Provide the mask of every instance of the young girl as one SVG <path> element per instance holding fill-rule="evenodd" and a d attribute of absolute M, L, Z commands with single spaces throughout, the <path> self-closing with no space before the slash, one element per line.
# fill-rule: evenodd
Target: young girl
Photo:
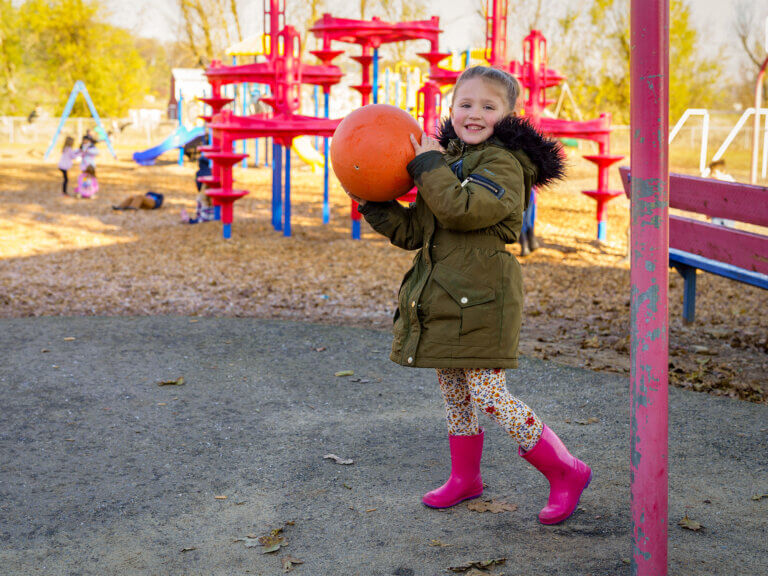
<path fill-rule="evenodd" d="M 74 138 L 70 136 L 67 136 L 63 146 L 60 160 L 58 166 L 63 175 L 62 194 L 67 195 L 68 179 L 68 170 L 72 168 L 74 160 L 78 155 L 78 151 L 73 150 Z"/>
<path fill-rule="evenodd" d="M 88 165 L 81 173 L 78 178 L 78 183 L 75 189 L 75 196 L 78 198 L 91 198 L 95 196 L 99 188 L 94 165 Z"/>
<path fill-rule="evenodd" d="M 442 509 L 483 494 L 480 465 L 484 435 L 475 413 L 478 409 L 499 423 L 519 445 L 518 453 L 546 477 L 550 485 L 549 501 L 538 516 L 543 524 L 559 524 L 572 514 L 591 478 L 591 468 L 571 455 L 555 433 L 526 405 L 507 391 L 504 368 L 516 368 L 523 302 L 521 266 L 505 246 L 519 240 L 523 214 L 532 186 L 543 186 L 563 176 L 563 156 L 558 144 L 546 139 L 526 121 L 513 115 L 520 86 L 512 76 L 493 68 L 477 67 L 466 70 L 457 81 L 449 120 L 442 126 L 439 142 L 424 135 L 420 144 L 411 136 L 417 157 L 407 166 L 420 191 L 414 204 L 407 208 L 395 201 L 379 203 L 352 197 L 371 226 L 397 246 L 408 250 L 419 249 L 411 269 L 406 273 L 399 292 L 391 360 L 409 367 L 435 367 L 446 408 L 452 466 L 448 482 L 422 497 L 425 505 Z"/>

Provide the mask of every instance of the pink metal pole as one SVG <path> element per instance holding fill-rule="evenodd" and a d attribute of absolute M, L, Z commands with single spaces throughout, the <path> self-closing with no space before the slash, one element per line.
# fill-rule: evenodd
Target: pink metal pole
<path fill-rule="evenodd" d="M 750 183 L 754 184 L 757 182 L 758 162 L 759 135 L 760 125 L 760 111 L 762 103 L 762 87 L 768 61 L 768 57 L 766 57 L 759 71 L 755 86 L 755 110 L 753 127 L 752 146 L 751 160 Z"/>
<path fill-rule="evenodd" d="M 667 574 L 668 424 L 668 130 L 669 80 L 669 0 L 632 0 L 631 5 L 631 282 L 630 469 L 632 532 L 631 571 L 632 576 L 663 576 Z"/>

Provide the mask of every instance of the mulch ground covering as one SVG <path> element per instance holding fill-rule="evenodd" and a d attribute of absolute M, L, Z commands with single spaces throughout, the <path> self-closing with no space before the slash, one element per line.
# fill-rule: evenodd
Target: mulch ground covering
<path fill-rule="evenodd" d="M 296 163 L 293 173 L 293 235 L 288 239 L 270 225 L 271 171 L 265 168 L 235 170 L 238 186 L 252 191 L 236 204 L 232 240 L 222 240 L 220 223 L 181 224 L 180 209 L 195 210 L 194 165 L 177 166 L 169 154 L 155 167 L 140 167 L 129 161 L 130 151 L 118 149 L 120 160 L 112 160 L 103 149 L 98 167 L 100 191 L 96 199 L 80 200 L 60 194 L 60 174 L 54 162 L 43 162 L 40 152 L 29 147 L 3 148 L 0 157 L 0 317 L 51 315 L 198 315 L 276 318 L 389 329 L 399 282 L 413 255 L 393 247 L 363 223 L 363 241 L 350 240 L 349 201 L 335 182 L 331 186 L 331 223 L 322 225 L 322 176 Z M 521 349 L 524 354 L 593 370 L 629 373 L 630 265 L 625 261 L 629 203 L 623 196 L 609 206 L 608 242 L 596 243 L 595 203 L 578 192 L 595 187 L 595 169 L 573 154 L 568 182 L 539 195 L 537 231 L 543 247 L 522 260 L 526 297 Z M 696 324 L 684 327 L 681 320 L 683 278 L 670 270 L 670 380 L 674 385 L 757 402 L 768 402 L 768 292 L 706 273 L 699 274 Z M 165 205 L 158 211 L 117 212 L 110 207 L 127 196 L 152 190 L 165 194 Z M 621 186 L 616 171 L 611 176 L 614 188 Z M 517 256 L 519 244 L 507 248 Z"/>

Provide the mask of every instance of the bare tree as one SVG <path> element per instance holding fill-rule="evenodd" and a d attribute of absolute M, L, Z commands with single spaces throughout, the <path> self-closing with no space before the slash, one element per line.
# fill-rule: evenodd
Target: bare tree
<path fill-rule="evenodd" d="M 186 43 L 200 65 L 206 65 L 214 58 L 221 57 L 224 51 L 233 41 L 233 36 L 238 41 L 242 40 L 240 21 L 236 0 L 178 0 L 181 12 Z"/>
<path fill-rule="evenodd" d="M 748 59 L 758 68 L 761 66 L 766 56 L 765 49 L 761 41 L 761 35 L 764 33 L 762 28 L 768 13 L 764 8 L 762 11 L 762 17 L 755 5 L 747 0 L 742 0 L 735 5 L 734 30 L 741 46 Z"/>

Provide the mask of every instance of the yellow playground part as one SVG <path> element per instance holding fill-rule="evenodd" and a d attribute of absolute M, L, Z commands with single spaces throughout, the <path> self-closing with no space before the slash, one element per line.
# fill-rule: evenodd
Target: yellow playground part
<path fill-rule="evenodd" d="M 314 136 L 299 136 L 293 140 L 292 150 L 298 155 L 301 160 L 312 167 L 313 172 L 317 172 L 324 167 L 324 157 L 322 153 L 315 149 L 312 143 Z"/>
<path fill-rule="evenodd" d="M 270 37 L 266 34 L 257 34 L 249 37 L 233 45 L 226 49 L 225 53 L 230 56 L 251 56 L 264 55 L 270 52 Z"/>

